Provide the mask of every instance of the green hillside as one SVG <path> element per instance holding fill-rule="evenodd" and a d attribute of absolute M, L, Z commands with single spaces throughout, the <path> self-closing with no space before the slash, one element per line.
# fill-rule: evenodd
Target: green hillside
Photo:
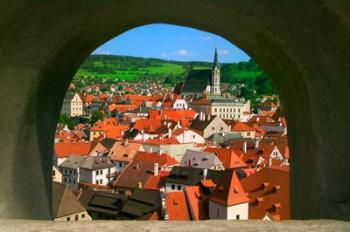
<path fill-rule="evenodd" d="M 167 84 L 174 85 L 177 81 L 184 80 L 188 73 L 192 69 L 197 69 L 210 68 L 212 64 L 208 62 L 190 62 L 172 61 L 150 58 L 145 58 L 111 55 L 91 55 L 81 66 L 75 75 L 78 77 L 84 76 L 96 78 L 105 78 L 114 80 L 135 82 L 142 79 L 157 80 L 163 80 Z M 256 90 L 261 94 L 266 94 L 275 93 L 271 83 L 263 71 L 258 67 L 256 63 L 251 60 L 247 62 L 231 63 L 221 64 L 221 75 L 223 83 L 240 83 L 245 84 L 248 88 Z"/>

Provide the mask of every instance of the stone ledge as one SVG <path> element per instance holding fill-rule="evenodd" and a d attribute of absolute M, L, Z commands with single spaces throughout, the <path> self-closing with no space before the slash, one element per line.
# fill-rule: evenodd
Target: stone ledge
<path fill-rule="evenodd" d="M 87 232 L 89 231 L 96 232 L 96 230 L 105 232 L 114 231 L 132 232 L 147 231 L 174 231 L 178 232 L 183 231 L 198 231 L 202 232 L 207 231 L 234 231 L 235 228 L 238 231 L 304 231 L 350 231 L 350 222 L 337 221 L 331 220 L 301 220 L 277 222 L 257 221 L 222 221 L 216 220 L 196 222 L 186 222 L 174 221 L 170 222 L 160 221 L 101 221 L 79 222 L 61 222 L 45 221 L 23 220 L 12 220 L 0 219 L 0 231 L 15 232 L 31 231 L 36 232 L 45 231 L 53 231 L 57 232 L 64 231 L 82 231 Z"/>

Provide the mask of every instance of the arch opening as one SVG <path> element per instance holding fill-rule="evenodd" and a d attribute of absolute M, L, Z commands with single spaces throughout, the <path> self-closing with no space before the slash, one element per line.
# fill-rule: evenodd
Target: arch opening
<path fill-rule="evenodd" d="M 72 191 L 78 192 L 77 197 L 85 209 L 81 208 L 80 214 L 75 214 L 55 215 L 55 220 L 138 219 L 179 220 L 234 219 L 286 220 L 290 218 L 289 195 L 289 156 L 286 121 L 274 88 L 266 75 L 250 57 L 226 40 L 214 34 L 185 27 L 162 24 L 150 24 L 130 30 L 102 45 L 81 65 L 72 82 L 64 99 L 55 135 L 53 175 L 55 195 L 59 188 L 66 186 Z M 236 202 L 227 206 L 218 199 L 230 199 Z M 103 211 L 111 204 L 116 205 L 113 213 Z M 149 210 L 140 215 L 136 212 L 150 204 Z M 109 198 L 108 202 L 96 203 L 103 198 Z M 157 198 L 154 202 L 148 202 L 150 196 Z M 230 185 L 228 191 L 219 190 Z M 181 173 L 186 172 L 188 176 L 184 178 Z M 231 192 L 239 195 L 230 196 Z M 188 179 L 195 175 L 194 180 Z"/>

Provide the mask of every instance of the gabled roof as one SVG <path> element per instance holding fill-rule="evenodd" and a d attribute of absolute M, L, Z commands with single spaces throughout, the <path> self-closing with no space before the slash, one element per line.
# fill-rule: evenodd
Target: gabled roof
<path fill-rule="evenodd" d="M 257 172 L 247 177 L 241 181 L 242 186 L 248 194 L 250 200 L 249 209 L 249 219 L 262 219 L 268 212 L 272 217 L 272 219 L 277 220 L 285 220 L 290 219 L 289 190 L 289 169 L 286 165 L 282 167 L 272 167 L 264 168 Z"/>
<path fill-rule="evenodd" d="M 212 85 L 212 70 L 210 69 L 203 69 L 201 70 L 191 70 L 187 77 L 181 90 L 181 93 L 203 93 L 206 89 L 208 85 Z"/>
<path fill-rule="evenodd" d="M 177 192 L 168 192 L 166 193 L 166 197 L 165 204 L 169 218 L 169 220 L 190 220 L 190 215 L 189 210 L 186 199 L 185 192 L 181 191 Z"/>
<path fill-rule="evenodd" d="M 84 160 L 86 158 L 81 156 L 75 155 L 71 155 L 59 166 L 66 168 L 75 169 L 79 168 L 79 167 Z"/>
<path fill-rule="evenodd" d="M 169 155 L 165 153 L 160 154 L 155 152 L 146 152 L 138 151 L 135 156 L 134 159 L 134 161 L 144 162 L 153 163 L 151 164 L 158 163 L 159 165 L 160 166 L 170 166 L 178 164 L 178 163 L 174 158 Z"/>
<path fill-rule="evenodd" d="M 228 169 L 226 170 L 225 170 L 222 176 L 210 197 L 210 200 L 225 206 L 230 206 L 244 203 L 249 202 L 249 198 L 246 196 L 246 192 L 244 191 L 238 178 L 234 169 Z"/>
<path fill-rule="evenodd" d="M 170 173 L 170 171 L 165 171 L 159 170 L 158 174 L 157 176 L 153 175 L 150 175 L 147 181 L 144 186 L 144 189 L 155 190 L 160 190 L 164 185 L 164 180 Z"/>
<path fill-rule="evenodd" d="M 207 115 L 205 115 L 205 120 L 200 120 L 200 115 L 199 115 L 193 120 L 192 121 L 190 125 L 190 128 L 198 131 L 202 131 L 209 126 L 209 124 L 218 116 L 214 115 L 210 115 L 209 118 L 210 116 L 209 120 Z"/>
<path fill-rule="evenodd" d="M 134 161 L 136 160 L 134 160 L 126 166 L 126 167 L 123 171 L 117 178 L 113 184 L 114 187 L 133 189 L 138 188 L 140 184 L 144 187 L 150 177 L 150 176 L 154 175 L 154 164 L 150 162 Z"/>
<path fill-rule="evenodd" d="M 159 191 L 156 191 L 144 189 L 135 189 L 133 193 L 128 200 L 127 200 L 122 209 L 122 213 L 127 215 L 135 219 L 155 212 L 159 206 L 160 199 L 160 195 Z"/>
<path fill-rule="evenodd" d="M 73 193 L 66 185 L 60 183 L 54 182 L 53 181 L 52 204 L 52 211 L 54 218 L 58 218 L 71 215 L 74 214 L 80 213 L 85 211 L 84 207 L 82 206 Z"/>
<path fill-rule="evenodd" d="M 205 220 L 209 219 L 208 215 L 207 210 L 208 205 L 207 198 L 199 186 L 186 186 L 184 190 L 186 196 L 190 211 L 192 219 L 195 220 Z"/>
<path fill-rule="evenodd" d="M 110 168 L 114 166 L 110 160 L 108 159 L 110 158 L 105 157 L 87 156 L 89 157 L 85 157 L 83 161 L 80 165 L 80 168 L 91 170 L 95 170 L 102 169 Z"/>
<path fill-rule="evenodd" d="M 109 155 L 111 160 L 119 161 L 123 161 L 130 162 L 139 149 L 140 149 L 141 145 L 140 143 L 135 143 L 127 142 L 123 141 L 125 142 L 116 142 L 110 150 Z"/>
<path fill-rule="evenodd" d="M 90 212 L 96 212 L 101 214 L 117 216 L 119 214 L 124 203 L 127 199 L 127 196 L 116 193 L 114 193 L 103 191 L 94 191 L 90 189 L 86 189 L 88 190 L 83 190 L 83 191 L 79 196 L 79 200 L 84 207 Z"/>
<path fill-rule="evenodd" d="M 60 143 L 55 143 L 54 145 L 54 149 L 55 153 L 58 158 L 65 158 L 72 154 L 84 156 L 87 156 L 89 153 L 91 149 L 91 143 L 89 142 L 64 142 Z"/>
<path fill-rule="evenodd" d="M 246 131 L 255 131 L 254 128 L 251 127 L 245 123 L 240 121 L 235 121 L 237 122 L 232 123 L 231 127 L 231 131 L 235 131 L 239 132 Z"/>
<path fill-rule="evenodd" d="M 187 167 L 174 166 L 171 171 L 168 177 L 165 178 L 164 182 L 167 183 L 171 183 L 187 185 L 197 185 L 200 181 L 204 179 L 203 173 L 203 169 L 199 168 Z M 218 170 L 213 170 L 209 169 L 211 170 L 207 170 L 207 175 L 205 179 L 211 179 L 215 183 L 220 179 L 223 172 Z"/>
<path fill-rule="evenodd" d="M 217 156 L 223 164 L 225 168 L 226 169 L 230 168 L 234 168 L 247 167 L 248 165 L 237 155 L 233 149 L 219 148 L 214 148 L 208 147 L 204 149 L 204 151 L 213 153 L 217 155 Z"/>
<path fill-rule="evenodd" d="M 186 167 L 203 168 L 211 169 L 215 166 L 223 166 L 223 164 L 222 163 L 214 153 L 206 152 L 191 150 L 187 149 L 180 162 L 180 166 Z"/>

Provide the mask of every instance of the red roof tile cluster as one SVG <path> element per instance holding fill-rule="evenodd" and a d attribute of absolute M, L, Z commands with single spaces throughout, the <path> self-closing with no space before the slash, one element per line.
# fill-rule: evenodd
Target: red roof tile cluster
<path fill-rule="evenodd" d="M 94 124 L 90 129 L 90 132 L 99 131 L 99 132 L 103 132 L 103 137 L 107 138 L 116 139 L 120 139 L 123 137 L 122 133 L 130 128 L 126 125 L 118 125 L 118 124 L 115 118 L 107 118 L 102 121 L 99 121 Z"/>
<path fill-rule="evenodd" d="M 151 152 L 144 152 L 138 151 L 140 152 L 137 152 L 134 158 L 134 161 L 143 162 L 154 163 L 158 163 L 160 167 L 163 166 L 172 166 L 178 164 L 178 162 L 173 158 L 167 154 L 163 153 L 164 154 L 160 154 L 155 152 L 149 153 Z"/>
<path fill-rule="evenodd" d="M 195 117 L 197 113 L 193 110 L 189 110 L 171 109 L 164 109 L 159 111 L 157 110 L 150 110 L 149 113 L 149 118 L 152 119 L 158 119 L 175 121 L 186 120 L 193 120 Z"/>
<path fill-rule="evenodd" d="M 184 190 L 187 200 L 191 215 L 193 220 L 205 220 L 209 219 L 207 211 L 208 203 L 207 201 L 208 197 L 203 193 L 202 189 L 198 186 L 186 186 Z"/>
<path fill-rule="evenodd" d="M 72 154 L 84 156 L 87 156 L 89 153 L 92 147 L 92 144 L 89 142 L 65 142 L 61 143 L 55 143 L 54 146 L 54 151 L 55 153 L 58 158 L 65 158 Z"/>
<path fill-rule="evenodd" d="M 253 127 L 250 126 L 243 122 L 239 121 L 236 121 L 232 123 L 231 127 L 231 131 L 237 132 L 250 131 L 255 131 Z"/>
<path fill-rule="evenodd" d="M 164 180 L 170 173 L 170 171 L 166 171 L 160 170 L 159 171 L 157 176 L 153 175 L 149 176 L 149 177 L 144 186 L 145 189 L 154 190 L 160 190 L 160 187 L 161 189 L 163 185 L 164 187 Z"/>
<path fill-rule="evenodd" d="M 232 168 L 238 168 L 247 167 L 247 164 L 235 153 L 234 149 L 219 148 L 215 148 L 207 147 L 209 148 L 205 148 L 204 151 L 214 153 L 220 160 L 223 164 L 225 169 Z"/>
<path fill-rule="evenodd" d="M 137 107 L 137 105 L 133 104 L 118 104 L 112 103 L 114 104 L 109 104 L 107 108 L 108 112 L 116 111 L 121 112 L 132 111 L 136 109 Z"/>
<path fill-rule="evenodd" d="M 250 204 L 249 205 L 249 219 L 262 219 L 267 214 L 269 214 L 272 220 L 285 220 L 290 219 L 289 192 L 289 168 L 285 166 L 281 167 L 274 167 L 264 168 L 257 172 L 245 178 L 241 182 L 241 183 L 246 192 L 247 191 Z"/>
<path fill-rule="evenodd" d="M 210 200 L 215 202 L 226 206 L 230 206 L 244 203 L 249 202 L 249 198 L 246 195 L 246 193 L 242 187 L 234 169 L 226 169 L 223 173 L 221 178 L 218 183 L 210 197 Z"/>
<path fill-rule="evenodd" d="M 182 191 L 178 191 L 180 192 L 167 192 L 166 195 L 165 205 L 166 205 L 167 212 L 169 216 L 169 220 L 190 220 L 190 216 L 189 209 L 187 205 L 186 197 L 184 192 Z"/>

